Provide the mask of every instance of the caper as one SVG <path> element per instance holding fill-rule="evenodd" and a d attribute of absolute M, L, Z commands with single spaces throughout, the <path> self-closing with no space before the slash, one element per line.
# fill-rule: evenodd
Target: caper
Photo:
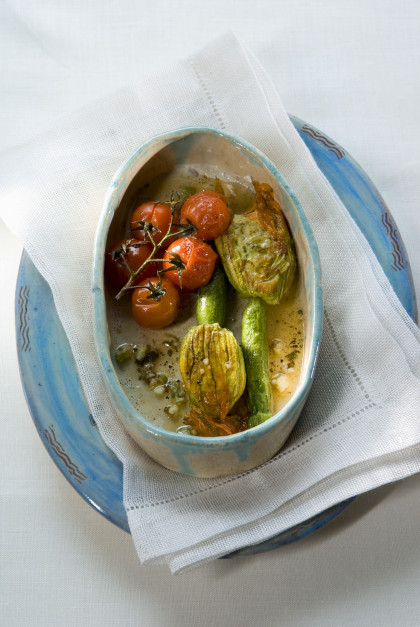
<path fill-rule="evenodd" d="M 150 350 L 150 346 L 148 345 L 136 345 L 134 348 L 135 354 L 135 358 L 137 363 L 141 363 L 145 357 L 146 355 Z"/>
<path fill-rule="evenodd" d="M 164 384 L 167 383 L 168 379 L 168 376 L 163 372 L 159 372 L 155 374 L 160 383 Z"/>
<path fill-rule="evenodd" d="M 134 353 L 134 348 L 132 344 L 124 343 L 116 348 L 115 353 L 115 359 L 119 365 L 126 362 L 133 357 Z"/>
<path fill-rule="evenodd" d="M 164 411 L 170 418 L 175 419 L 177 414 L 179 410 L 177 406 L 175 405 L 167 405 L 166 407 L 165 405 Z"/>
<path fill-rule="evenodd" d="M 171 393 L 171 397 L 174 398 L 176 397 L 178 392 L 179 386 L 177 381 L 175 380 L 177 379 L 168 379 L 167 384 L 167 388 Z"/>

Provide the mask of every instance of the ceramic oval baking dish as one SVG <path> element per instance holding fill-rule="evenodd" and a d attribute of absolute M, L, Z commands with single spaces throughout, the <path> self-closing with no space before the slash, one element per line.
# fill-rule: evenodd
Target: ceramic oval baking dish
<path fill-rule="evenodd" d="M 200 477 L 214 477 L 243 472 L 264 463 L 276 454 L 285 442 L 299 417 L 312 384 L 322 329 L 323 308 L 322 303 L 321 271 L 318 250 L 309 224 L 295 195 L 274 165 L 258 150 L 243 140 L 224 132 L 207 128 L 186 128 L 153 137 L 137 150 L 119 169 L 110 184 L 97 232 L 95 247 L 94 280 L 94 319 L 96 348 L 103 370 L 105 382 L 119 416 L 131 436 L 150 457 L 165 467 L 174 471 Z M 168 431 L 156 426 L 134 408 L 121 387 L 110 352 L 109 333 L 104 283 L 104 255 L 110 243 L 122 237 L 133 197 L 138 189 L 154 177 L 170 172 L 173 168 L 184 165 L 213 177 L 255 180 L 268 183 L 273 189 L 275 197 L 280 201 L 295 242 L 298 261 L 299 280 L 304 302 L 304 318 L 305 336 L 300 380 L 292 397 L 282 409 L 266 422 L 246 431 L 222 437 L 201 437 Z"/>

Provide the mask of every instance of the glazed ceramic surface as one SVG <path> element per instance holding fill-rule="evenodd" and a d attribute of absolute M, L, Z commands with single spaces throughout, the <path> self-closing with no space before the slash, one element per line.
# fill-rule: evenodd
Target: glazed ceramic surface
<path fill-rule="evenodd" d="M 35 425 L 47 451 L 59 469 L 79 494 L 94 508 L 120 528 L 129 531 L 123 500 L 123 468 L 119 460 L 104 443 L 91 416 L 81 388 L 68 342 L 57 315 L 50 288 L 33 265 L 28 255 L 24 251 L 16 286 L 16 326 L 18 355 L 23 387 Z M 415 298 L 408 259 L 396 226 L 378 191 L 360 167 L 336 142 L 314 127 L 295 118 L 290 118 L 321 169 L 368 240 L 402 303 L 412 318 L 416 319 Z M 324 526 L 342 512 L 352 498 L 258 545 L 243 548 L 226 557 L 255 554 L 280 547 L 305 537 Z"/>
<path fill-rule="evenodd" d="M 224 132 L 200 128 L 178 130 L 154 138 L 141 147 L 119 170 L 111 183 L 98 229 L 95 247 L 94 282 L 94 306 L 96 347 L 103 369 L 105 381 L 116 408 L 127 430 L 136 442 L 156 461 L 170 470 L 204 478 L 223 476 L 246 471 L 267 461 L 280 449 L 292 430 L 301 412 L 312 384 L 322 327 L 322 296 L 320 263 L 317 246 L 307 219 L 295 195 L 273 164 L 259 151 L 245 142 Z M 134 409 L 120 385 L 110 353 L 108 321 L 104 285 L 103 269 L 105 252 L 111 243 L 125 236 L 124 228 L 137 190 L 152 179 L 171 172 L 174 167 L 190 167 L 211 178 L 217 176 L 222 180 L 254 180 L 270 184 L 283 209 L 293 235 L 297 253 L 305 322 L 305 332 L 302 369 L 298 387 L 285 407 L 264 423 L 248 430 L 228 436 L 207 438 L 168 431 L 156 426 Z"/>

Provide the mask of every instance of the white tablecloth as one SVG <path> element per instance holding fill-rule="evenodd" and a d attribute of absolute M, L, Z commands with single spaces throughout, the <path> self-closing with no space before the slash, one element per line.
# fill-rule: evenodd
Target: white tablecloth
<path fill-rule="evenodd" d="M 0 324 L 2 355 L 0 362 L 2 433 L 0 440 L 0 582 L 0 625 L 78 625 L 206 626 L 218 625 L 417 625 L 420 612 L 420 485 L 416 476 L 359 497 L 340 518 L 304 541 L 258 556 L 216 562 L 175 578 L 165 568 L 140 566 L 129 535 L 112 525 L 86 504 L 61 475 L 45 451 L 31 419 L 21 387 L 16 356 L 14 322 L 14 290 L 22 247 L 0 222 L 1 287 Z M 199 3 L 194 0 L 134 2 L 44 0 L 12 0 L 0 6 L 0 148 L 6 148 L 41 124 L 126 83 L 140 79 L 180 57 L 192 53 L 204 43 L 232 28 L 244 39 L 270 73 L 288 111 L 322 129 L 354 156 L 374 181 L 392 212 L 408 251 L 416 289 L 420 295 L 420 154 L 420 125 L 418 115 L 420 100 L 420 6 L 417 1 L 329 0 L 315 2 L 275 0 Z"/>

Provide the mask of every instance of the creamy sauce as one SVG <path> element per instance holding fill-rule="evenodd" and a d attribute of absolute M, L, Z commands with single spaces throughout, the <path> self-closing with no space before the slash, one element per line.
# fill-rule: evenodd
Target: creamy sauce
<path fill-rule="evenodd" d="M 181 307 L 176 321 L 166 328 L 157 330 L 143 329 L 136 324 L 131 315 L 131 298 L 125 297 L 119 301 L 114 300 L 114 294 L 108 293 L 106 298 L 109 323 L 111 355 L 121 345 L 126 343 L 138 346 L 138 355 L 152 350 L 159 355 L 153 362 L 153 372 L 163 380 L 167 379 L 182 388 L 182 381 L 179 369 L 179 345 L 190 327 L 196 325 L 195 312 L 196 294 L 181 293 Z M 269 371 L 272 393 L 272 410 L 274 415 L 286 404 L 293 394 L 299 382 L 302 363 L 304 336 L 303 311 L 298 278 L 282 303 L 276 306 L 266 306 L 269 353 Z M 183 424 L 183 418 L 189 411 L 188 401 L 177 403 L 167 386 L 156 386 L 154 391 L 144 376 L 144 370 L 131 358 L 121 364 L 116 363 L 116 372 L 122 387 L 133 407 L 145 418 L 157 426 L 173 432 Z M 148 200 L 168 202 L 175 189 L 190 188 L 189 194 L 205 190 L 214 190 L 214 180 L 184 168 L 157 178 L 140 190 L 133 201 L 132 211 L 142 202 Z M 235 212 L 244 212 L 250 207 L 254 194 L 253 188 L 234 181 L 222 181 L 230 209 Z M 225 326 L 230 329 L 241 344 L 241 333 L 242 313 L 247 301 L 239 297 L 230 285 L 227 299 L 228 305 Z M 156 385 L 156 378 L 151 381 Z"/>

